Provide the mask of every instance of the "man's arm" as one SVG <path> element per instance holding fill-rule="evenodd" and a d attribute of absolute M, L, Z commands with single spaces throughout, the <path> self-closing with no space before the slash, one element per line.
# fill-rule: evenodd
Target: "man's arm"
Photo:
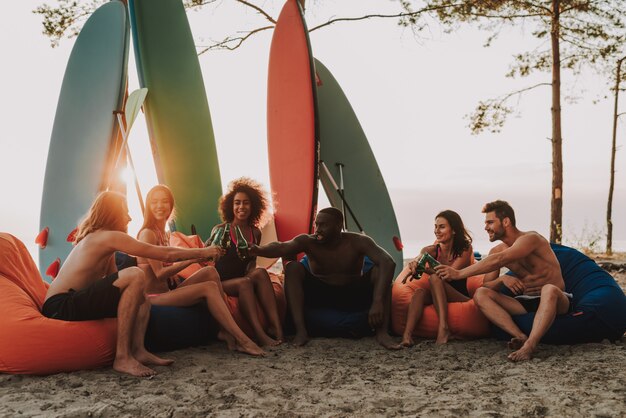
<path fill-rule="evenodd" d="M 456 270 L 448 266 L 441 265 L 436 267 L 437 273 L 444 278 L 449 278 L 453 279 L 464 278 L 480 274 L 484 274 L 499 270 L 500 268 L 504 267 L 513 262 L 524 258 L 533 252 L 538 242 L 538 237 L 532 233 L 518 238 L 512 246 L 494 254 L 491 254 L 484 259 L 472 265 L 460 270 Z"/>
<path fill-rule="evenodd" d="M 395 268 L 395 263 L 392 257 L 383 249 L 374 242 L 370 237 L 363 235 L 357 235 L 356 238 L 359 248 L 374 264 L 378 268 L 379 273 L 374 284 L 372 304 L 369 313 L 369 323 L 372 328 L 377 328 L 382 325 L 385 317 L 384 312 L 385 297 L 388 293 L 392 281 Z"/>
<path fill-rule="evenodd" d="M 308 235 L 302 234 L 289 241 L 281 242 L 274 242 L 261 246 L 251 245 L 249 249 L 249 254 L 252 256 L 258 256 L 270 258 L 277 258 L 306 251 L 306 242 L 309 238 Z"/>

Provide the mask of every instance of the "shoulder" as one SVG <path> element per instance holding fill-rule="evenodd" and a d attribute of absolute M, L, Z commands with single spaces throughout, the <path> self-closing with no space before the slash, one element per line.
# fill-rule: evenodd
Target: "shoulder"
<path fill-rule="evenodd" d="M 543 245 L 549 245 L 549 242 L 540 234 L 535 231 L 526 231 L 515 241 L 521 245 L 530 245 L 536 247 Z"/>
<path fill-rule="evenodd" d="M 216 225 L 212 228 L 212 230 L 216 230 L 216 229 L 224 227 L 226 224 L 226 222 L 221 222 L 223 223 L 220 223 Z"/>
<path fill-rule="evenodd" d="M 471 256 L 473 253 L 473 248 L 471 244 L 461 253 L 461 255 L 462 257 L 467 256 Z"/>
<path fill-rule="evenodd" d="M 437 245 L 435 244 L 431 245 L 429 245 L 421 249 L 420 254 L 428 253 L 430 255 L 434 257 L 435 257 L 436 253 Z"/>
<path fill-rule="evenodd" d="M 503 251 L 508 248 L 509 248 L 506 244 L 502 243 L 500 243 L 494 247 L 489 251 L 489 255 L 498 253 Z"/>
<path fill-rule="evenodd" d="M 157 241 L 157 234 L 151 229 L 145 228 L 141 230 L 140 231 L 137 236 L 138 240 L 144 242 L 152 244 L 155 244 Z"/>

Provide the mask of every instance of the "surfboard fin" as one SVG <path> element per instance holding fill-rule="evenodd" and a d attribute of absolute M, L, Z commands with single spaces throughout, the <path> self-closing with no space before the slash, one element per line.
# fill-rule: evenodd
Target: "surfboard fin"
<path fill-rule="evenodd" d="M 60 258 L 58 258 L 50 264 L 46 270 L 46 275 L 50 276 L 53 280 L 57 277 L 60 267 L 61 262 Z"/>
<path fill-rule="evenodd" d="M 393 237 L 393 242 L 395 247 L 398 251 L 402 251 L 403 249 L 403 243 L 402 243 L 400 238 L 396 236 Z"/>
<path fill-rule="evenodd" d="M 78 227 L 77 227 L 69 233 L 66 239 L 67 242 L 71 242 L 72 243 L 75 241 L 76 235 L 78 231 Z"/>
<path fill-rule="evenodd" d="M 44 229 L 40 231 L 35 240 L 35 243 L 40 247 L 38 248 L 43 249 L 46 247 L 48 239 L 49 233 L 49 227 L 45 227 Z"/>

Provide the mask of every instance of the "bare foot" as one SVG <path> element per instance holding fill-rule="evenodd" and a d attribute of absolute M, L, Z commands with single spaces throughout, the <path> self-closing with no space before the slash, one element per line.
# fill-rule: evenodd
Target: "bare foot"
<path fill-rule="evenodd" d="M 257 339 L 262 347 L 271 346 L 276 346 L 280 344 L 281 342 L 270 337 L 266 334 L 263 334 L 262 336 Z"/>
<path fill-rule="evenodd" d="M 255 356 L 265 356 L 267 353 L 251 340 L 247 339 L 247 340 L 238 341 L 235 349 L 238 351 L 249 354 Z"/>
<path fill-rule="evenodd" d="M 524 345 L 527 340 L 527 337 L 519 337 L 521 338 L 513 337 L 507 344 L 508 348 L 512 350 L 519 350 Z"/>
<path fill-rule="evenodd" d="M 400 344 L 404 347 L 411 347 L 415 345 L 415 343 L 413 339 L 411 334 L 405 334 Z"/>
<path fill-rule="evenodd" d="M 277 326 L 268 328 L 268 335 L 274 338 L 280 344 L 284 342 L 284 336 L 281 327 L 275 327 Z"/>
<path fill-rule="evenodd" d="M 293 345 L 299 347 L 303 346 L 308 343 L 310 339 L 307 333 L 305 332 L 303 333 L 296 333 L 296 334 L 292 342 Z"/>
<path fill-rule="evenodd" d="M 534 351 L 534 347 L 528 344 L 524 344 L 519 350 L 513 352 L 508 355 L 509 360 L 516 362 L 530 360 Z"/>
<path fill-rule="evenodd" d="M 230 351 L 233 351 L 237 349 L 237 344 L 235 339 L 232 335 L 225 331 L 224 330 L 220 330 L 217 335 L 217 338 L 222 341 L 226 342 L 227 346 Z"/>
<path fill-rule="evenodd" d="M 397 350 L 402 348 L 401 344 L 396 343 L 386 332 L 382 332 L 377 334 L 375 338 L 376 338 L 377 342 L 385 348 L 391 350 Z"/>
<path fill-rule="evenodd" d="M 451 334 L 448 328 L 445 329 L 441 329 L 439 330 L 437 335 L 436 342 L 434 342 L 438 345 L 442 345 L 447 343 L 451 337 Z"/>
<path fill-rule="evenodd" d="M 147 367 L 142 364 L 137 360 L 131 357 L 124 359 L 120 359 L 116 358 L 113 364 L 113 369 L 121 373 L 123 373 L 138 377 L 151 377 L 157 374 L 157 372 Z"/>
<path fill-rule="evenodd" d="M 143 350 L 139 350 L 134 353 L 134 357 L 141 363 L 145 365 L 150 365 L 167 366 L 171 365 L 174 361 L 173 359 L 165 359 L 157 356 L 151 353 L 144 349 Z"/>

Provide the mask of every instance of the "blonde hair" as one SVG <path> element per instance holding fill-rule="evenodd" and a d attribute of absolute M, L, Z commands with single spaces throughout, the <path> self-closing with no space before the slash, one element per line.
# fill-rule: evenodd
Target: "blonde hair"
<path fill-rule="evenodd" d="M 128 223 L 126 202 L 126 198 L 122 193 L 111 191 L 104 191 L 97 196 L 90 208 L 87 214 L 78 227 L 74 241 L 75 245 L 91 233 L 101 229 L 126 232 Z"/>

